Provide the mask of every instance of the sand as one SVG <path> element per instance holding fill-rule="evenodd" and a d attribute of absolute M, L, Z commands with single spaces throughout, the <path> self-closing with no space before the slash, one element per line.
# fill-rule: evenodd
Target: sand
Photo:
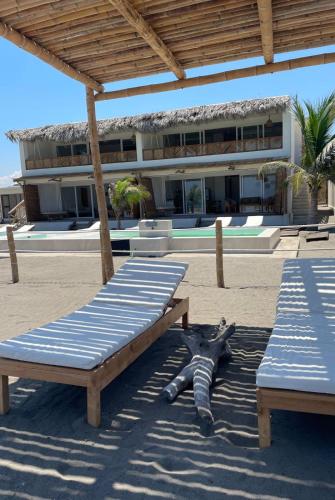
<path fill-rule="evenodd" d="M 273 446 L 265 450 L 258 450 L 255 398 L 255 371 L 262 357 L 275 315 L 275 306 L 283 259 L 271 257 L 224 257 L 226 289 L 216 289 L 215 256 L 184 255 L 171 257 L 189 261 L 190 268 L 177 296 L 191 296 L 190 322 L 215 325 L 223 315 L 230 321 L 236 321 L 238 328 L 232 341 L 233 355 L 231 361 L 221 364 L 212 396 L 212 407 L 215 419 L 213 435 L 202 436 L 194 413 L 191 390 L 186 391 L 171 405 L 160 398 L 160 391 L 187 361 L 188 354 L 180 339 L 180 329 L 176 327 L 170 330 L 103 392 L 103 415 L 101 428 L 96 430 L 85 423 L 85 391 L 79 388 L 48 383 L 14 380 L 11 385 L 11 413 L 0 418 L 0 495 L 5 498 L 82 498 L 113 499 L 150 498 L 193 499 L 230 497 L 239 498 L 276 499 L 288 498 L 297 499 L 335 498 L 335 454 L 334 417 L 273 411 Z M 91 299 L 100 287 L 100 262 L 96 255 L 19 255 L 20 284 L 10 285 L 9 259 L 0 257 L 0 338 L 7 338 L 67 313 Z M 320 248 L 335 248 L 333 237 Z M 335 252 L 328 250 L 327 255 L 335 257 Z M 124 260 L 117 257 L 116 265 Z"/>

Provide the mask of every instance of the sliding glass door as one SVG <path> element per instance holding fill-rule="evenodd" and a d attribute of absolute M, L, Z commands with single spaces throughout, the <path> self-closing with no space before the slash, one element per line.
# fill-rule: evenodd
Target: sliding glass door
<path fill-rule="evenodd" d="M 62 205 L 63 211 L 67 212 L 67 217 L 85 218 L 89 218 L 94 217 L 93 204 L 92 189 L 95 186 L 87 185 L 85 186 L 65 186 L 61 187 L 61 191 Z"/>
<path fill-rule="evenodd" d="M 199 214 L 204 212 L 203 179 L 188 179 L 183 181 L 184 183 L 184 209 L 185 213 L 190 214 Z"/>

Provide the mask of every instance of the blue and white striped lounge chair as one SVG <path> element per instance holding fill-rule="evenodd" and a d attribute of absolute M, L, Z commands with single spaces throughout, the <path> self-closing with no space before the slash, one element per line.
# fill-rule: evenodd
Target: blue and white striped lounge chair
<path fill-rule="evenodd" d="M 57 320 L 18 336 L 0 343 L 0 415 L 9 411 L 8 376 L 42 380 L 87 387 L 87 400 L 88 422 L 95 427 L 99 426 L 101 417 L 100 402 L 100 392 L 140 355 L 174 323 L 181 317 L 183 328 L 187 328 L 189 303 L 188 298 L 182 299 L 172 298 L 187 269 L 187 264 L 165 260 L 151 260 L 133 259 L 126 262 L 113 277 L 97 294 L 92 302 L 68 315 Z"/>
<path fill-rule="evenodd" d="M 271 440 L 270 415 L 271 409 L 278 409 L 335 415 L 335 259 L 320 259 L 305 259 L 285 260 L 283 268 L 282 281 L 278 298 L 276 321 L 262 361 L 257 371 L 256 378 L 260 447 L 270 446 Z"/>

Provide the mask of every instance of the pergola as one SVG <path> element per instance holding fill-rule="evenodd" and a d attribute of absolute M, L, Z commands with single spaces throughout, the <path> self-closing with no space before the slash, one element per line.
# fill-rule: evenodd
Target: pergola
<path fill-rule="evenodd" d="M 97 0 L 0 0 L 0 35 L 86 86 L 88 125 L 101 227 L 100 231 L 103 283 L 113 275 L 113 262 L 100 157 L 95 109 L 95 101 L 111 99 L 172 90 L 248 77 L 309 66 L 335 62 L 335 52 L 327 53 L 275 62 L 273 57 L 277 54 L 330 45 L 335 42 L 335 0 Z M 186 69 L 249 58 L 258 56 L 264 56 L 264 64 L 197 77 L 187 78 Z M 163 83 L 104 92 L 104 83 L 158 74 L 171 71 L 177 78 Z"/>

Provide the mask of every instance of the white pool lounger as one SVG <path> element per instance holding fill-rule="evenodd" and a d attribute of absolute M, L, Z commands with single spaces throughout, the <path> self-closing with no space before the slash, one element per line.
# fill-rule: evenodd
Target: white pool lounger
<path fill-rule="evenodd" d="M 259 215 L 255 216 L 248 216 L 247 219 L 246 223 L 242 226 L 245 227 L 257 227 L 262 226 L 264 217 L 265 216 Z"/>
<path fill-rule="evenodd" d="M 286 260 L 283 267 L 282 282 L 278 299 L 275 325 L 262 361 L 258 369 L 256 378 L 260 447 L 271 446 L 270 409 L 279 409 L 335 415 L 335 259 L 300 259 L 298 260 Z"/>
<path fill-rule="evenodd" d="M 57 320 L 18 336 L 0 343 L 0 414 L 5 414 L 9 409 L 8 384 L 8 376 L 13 376 L 82 386 L 87 388 L 87 402 L 88 422 L 94 426 L 99 426 L 101 417 L 100 402 L 100 392 L 172 325 L 178 319 L 182 317 L 183 328 L 187 328 L 188 316 L 188 299 L 173 299 L 174 294 L 187 269 L 187 264 L 169 261 L 133 259 L 125 263 L 89 304 L 74 312 Z"/>
<path fill-rule="evenodd" d="M 22 233 L 26 232 L 31 231 L 33 230 L 35 226 L 32 224 L 26 224 L 20 227 L 20 228 L 16 230 L 16 232 L 21 233 Z"/>
<path fill-rule="evenodd" d="M 221 221 L 222 227 L 229 227 L 231 225 L 232 221 L 233 218 L 228 216 L 226 217 L 217 217 L 216 220 L 220 220 Z M 216 227 L 216 222 L 213 223 L 213 224 L 208 227 Z"/>

